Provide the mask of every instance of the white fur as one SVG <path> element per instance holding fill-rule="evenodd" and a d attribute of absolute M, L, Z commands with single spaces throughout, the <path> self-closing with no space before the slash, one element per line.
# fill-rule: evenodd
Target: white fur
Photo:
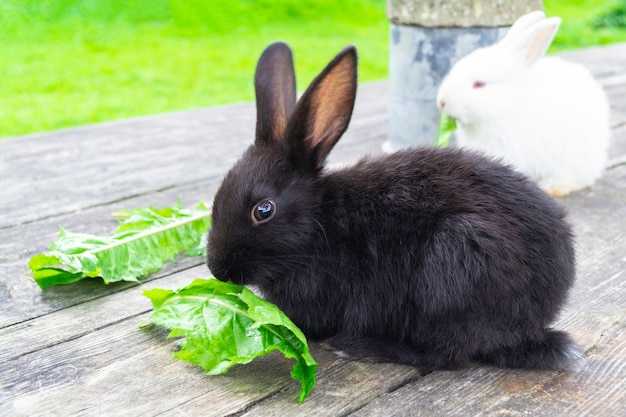
<path fill-rule="evenodd" d="M 457 120 L 457 145 L 477 149 L 510 162 L 552 194 L 561 195 L 590 186 L 603 174 L 607 161 L 607 152 L 610 134 L 608 101 L 603 89 L 585 67 L 557 58 L 543 57 L 561 21 L 557 18 L 546 19 L 542 12 L 533 12 L 520 18 L 498 44 L 476 50 L 458 62 L 446 77 L 440 87 L 437 99 L 438 107 Z M 473 88 L 475 81 L 485 82 L 484 88 Z"/>

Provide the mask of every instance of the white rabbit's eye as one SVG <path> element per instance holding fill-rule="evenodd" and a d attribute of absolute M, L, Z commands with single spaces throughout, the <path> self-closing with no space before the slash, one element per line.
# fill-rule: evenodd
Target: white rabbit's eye
<path fill-rule="evenodd" d="M 268 221 L 273 218 L 276 212 L 276 206 L 273 200 L 269 199 L 264 199 L 255 205 L 251 212 L 253 222 L 256 224 L 264 223 Z"/>
<path fill-rule="evenodd" d="M 473 84 L 473 88 L 477 89 L 480 88 L 484 87 L 486 84 L 485 82 L 481 81 L 475 81 Z"/>

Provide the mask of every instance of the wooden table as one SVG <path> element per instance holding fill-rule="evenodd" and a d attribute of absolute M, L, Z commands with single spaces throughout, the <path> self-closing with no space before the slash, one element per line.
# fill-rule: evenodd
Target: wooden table
<path fill-rule="evenodd" d="M 0 415 L 86 415 L 221 415 L 374 415 L 501 415 L 626 416 L 626 43 L 567 54 L 567 58 L 587 64 L 602 81 L 612 102 L 613 142 L 611 148 L 612 166 L 595 187 L 562 199 L 577 233 L 578 281 L 556 326 L 570 332 L 585 349 L 587 362 L 578 373 L 507 370 L 477 365 L 466 370 L 437 372 L 421 377 L 412 367 L 344 361 L 313 343 L 312 350 L 320 365 L 313 394 L 300 406 L 295 402 L 300 385 L 289 377 L 291 363 L 277 354 L 255 360 L 252 364 L 234 368 L 226 376 L 210 377 L 194 366 L 170 357 L 177 347 L 162 328 L 138 329 L 138 324 L 150 314 L 151 305 L 141 292 L 152 287 L 175 288 L 210 274 L 201 259 L 185 259 L 169 264 L 139 285 L 124 283 L 105 286 L 97 279 L 40 291 L 30 276 L 26 261 L 33 255 L 46 250 L 61 226 L 73 231 L 107 235 L 116 227 L 109 214 L 121 208 L 171 205 L 180 198 L 186 207 L 201 201 L 211 202 L 221 177 L 253 139 L 254 107 L 251 103 L 173 113 L 29 136 L 0 140 Z M 352 126 L 330 157 L 334 164 L 348 163 L 366 152 L 378 153 L 386 135 L 386 82 L 361 85 Z"/>

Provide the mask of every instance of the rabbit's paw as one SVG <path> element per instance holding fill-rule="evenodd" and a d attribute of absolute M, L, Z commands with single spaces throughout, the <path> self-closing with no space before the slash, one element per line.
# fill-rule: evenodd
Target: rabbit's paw
<path fill-rule="evenodd" d="M 547 193 L 554 197 L 563 197 L 567 195 L 571 192 L 571 190 L 561 187 L 550 187 L 545 189 Z"/>

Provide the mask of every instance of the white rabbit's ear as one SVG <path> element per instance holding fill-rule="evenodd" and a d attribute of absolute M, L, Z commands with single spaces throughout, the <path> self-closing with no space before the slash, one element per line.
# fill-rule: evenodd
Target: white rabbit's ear
<path fill-rule="evenodd" d="M 499 43 L 500 45 L 505 46 L 509 45 L 517 39 L 524 32 L 529 28 L 536 23 L 545 19 L 545 14 L 542 10 L 538 10 L 526 14 L 518 18 L 513 24 L 504 37 Z"/>
<path fill-rule="evenodd" d="M 523 62 L 529 66 L 533 65 L 536 61 L 544 55 L 552 42 L 562 20 L 557 17 L 552 17 L 534 24 L 515 37 L 515 39 L 506 45 L 507 49 L 511 50 L 514 54 L 519 55 Z"/>

